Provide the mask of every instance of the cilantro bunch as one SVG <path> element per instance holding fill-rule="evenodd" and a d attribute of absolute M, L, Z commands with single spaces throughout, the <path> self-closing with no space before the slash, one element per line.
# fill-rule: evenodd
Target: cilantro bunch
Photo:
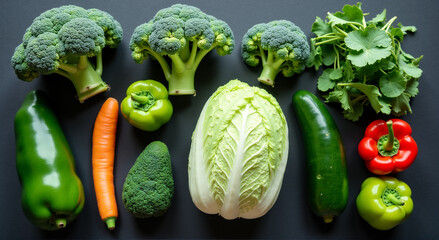
<path fill-rule="evenodd" d="M 385 10 L 369 21 L 364 20 L 366 15 L 361 8 L 361 2 L 354 5 L 345 5 L 342 12 L 328 13 L 326 21 L 317 17 L 312 26 L 312 32 L 317 36 L 311 39 L 311 54 L 306 66 L 313 67 L 317 70 L 323 65 L 325 68 L 318 80 L 317 88 L 324 93 L 323 96 L 327 102 L 335 102 L 341 104 L 345 118 L 355 121 L 363 114 L 364 106 L 370 105 L 378 113 L 399 116 L 412 112 L 410 105 L 410 99 L 418 94 L 418 80 L 423 72 L 418 65 L 423 56 L 416 58 L 402 50 L 401 43 L 408 32 L 416 32 L 416 27 L 399 24 L 395 27 L 391 25 L 396 21 L 396 16 L 387 21 Z"/>

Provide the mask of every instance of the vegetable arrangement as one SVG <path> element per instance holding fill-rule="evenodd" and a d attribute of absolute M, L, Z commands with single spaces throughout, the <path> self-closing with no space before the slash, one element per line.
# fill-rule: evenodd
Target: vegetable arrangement
<path fill-rule="evenodd" d="M 345 118 L 356 121 L 363 114 L 364 106 L 370 105 L 377 113 L 401 115 L 411 111 L 409 99 L 417 95 L 418 80 L 423 72 L 418 66 L 422 56 L 416 59 L 402 50 L 401 43 L 406 33 L 417 31 L 414 26 L 392 26 L 396 17 L 386 21 L 386 10 L 367 22 L 359 4 L 343 6 L 343 12 L 329 13 L 326 21 L 317 17 L 311 29 L 316 35 L 309 44 L 305 34 L 298 26 L 286 19 L 257 24 L 250 28 L 242 39 L 241 58 L 250 66 L 263 65 L 258 81 L 272 86 L 280 71 L 286 78 L 303 72 L 306 66 L 315 68 L 326 67 L 316 82 L 326 102 L 341 102 Z M 253 87 L 236 79 L 218 88 L 205 103 L 193 132 L 188 165 L 189 190 L 193 202 L 198 209 L 209 214 L 218 214 L 226 219 L 262 217 L 273 207 L 280 192 L 288 159 L 289 139 L 287 120 L 275 97 L 262 88 Z M 120 107 L 121 115 L 133 126 L 142 131 L 155 131 L 170 121 L 174 109 L 168 95 L 195 95 L 194 79 L 196 70 L 205 55 L 214 50 L 221 56 L 230 54 L 234 49 L 234 35 L 228 24 L 190 5 L 176 4 L 161 10 L 149 21 L 136 27 L 130 41 L 131 56 L 138 64 L 149 58 L 158 61 L 168 82 L 168 89 L 160 82 L 153 80 L 136 81 L 129 86 Z M 80 102 L 109 89 L 108 85 L 102 81 L 102 49 L 107 46 L 114 49 L 122 40 L 122 27 L 112 16 L 98 9 L 89 9 L 68 5 L 46 11 L 36 18 L 24 34 L 23 41 L 15 50 L 11 60 L 15 72 L 20 79 L 30 81 L 42 74 L 57 73 L 71 80 L 75 87 Z M 54 114 L 40 90 L 29 93 L 15 117 L 15 128 L 17 152 L 17 169 L 22 188 L 22 205 L 26 217 L 39 228 L 50 230 L 63 228 L 77 217 L 84 205 L 84 192 L 82 184 L 75 172 L 73 155 Z M 298 90 L 291 100 L 302 135 L 306 160 L 308 201 L 312 212 L 328 223 L 343 212 L 348 203 L 348 178 L 345 152 L 340 133 L 331 115 L 316 95 L 304 90 Z M 159 217 L 170 208 L 174 193 L 174 183 L 170 153 L 166 144 L 160 141 L 152 141 L 138 157 L 126 176 L 122 192 L 123 206 L 136 218 Z M 119 107 L 117 99 L 109 97 L 103 104 L 94 123 L 92 153 L 92 170 L 99 215 L 110 230 L 114 229 L 118 213 L 114 184 L 114 164 Z M 367 127 L 365 136 L 358 146 L 359 153 L 372 173 L 379 175 L 394 174 L 405 170 L 413 163 L 418 150 L 408 123 L 398 118 L 387 121 L 376 120 Z M 390 229 L 406 220 L 412 212 L 413 203 L 409 186 L 389 175 L 365 179 L 356 201 L 358 212 L 372 227 L 382 230 Z"/>
<path fill-rule="evenodd" d="M 422 57 L 415 58 L 402 50 L 401 44 L 406 34 L 417 31 L 414 26 L 404 26 L 400 23 L 397 27 L 391 26 L 397 17 L 386 20 L 386 9 L 370 20 L 365 20 L 366 15 L 361 8 L 361 3 L 354 5 L 345 5 L 342 12 L 328 13 L 326 21 L 318 17 L 312 26 L 312 31 L 317 36 L 311 39 L 311 56 L 306 66 L 319 69 L 322 65 L 326 67 L 318 80 L 318 89 L 323 92 L 326 101 L 340 103 L 346 118 L 355 121 L 363 114 L 364 106 L 370 105 L 377 113 L 390 114 L 400 116 L 412 112 L 410 105 L 410 99 L 418 94 L 418 81 L 423 71 L 418 67 Z"/>

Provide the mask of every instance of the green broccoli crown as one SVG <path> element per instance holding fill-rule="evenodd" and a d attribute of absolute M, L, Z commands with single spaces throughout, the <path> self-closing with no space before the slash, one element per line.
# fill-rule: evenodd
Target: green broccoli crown
<path fill-rule="evenodd" d="M 301 29 L 292 22 L 285 20 L 276 20 L 268 23 L 263 23 L 257 24 L 250 28 L 243 37 L 241 49 L 241 55 L 243 59 L 248 65 L 253 66 L 259 65 L 261 61 L 264 69 L 262 75 L 259 80 L 269 85 L 273 85 L 275 76 L 281 71 L 285 77 L 289 77 L 304 70 L 310 54 L 310 49 L 307 38 Z"/>
<path fill-rule="evenodd" d="M 141 218 L 157 216 L 160 216 L 164 214 L 170 206 L 174 191 L 174 183 L 172 175 L 172 170 L 169 152 L 167 146 L 163 143 L 159 141 L 151 142 L 140 155 L 131 169 L 128 174 L 123 187 L 122 198 L 125 207 L 133 216 Z"/>
<path fill-rule="evenodd" d="M 71 54 L 76 55 L 81 55 L 94 56 L 100 53 L 105 46 L 104 32 L 102 28 L 98 26 L 95 22 L 89 19 L 85 18 L 76 18 L 68 22 L 59 30 L 58 35 L 60 42 L 64 43 L 65 51 Z"/>
<path fill-rule="evenodd" d="M 196 70 L 204 56 L 211 51 L 215 50 L 219 56 L 230 55 L 234 48 L 234 36 L 232 31 L 227 23 L 203 12 L 198 8 L 192 6 L 181 4 L 176 4 L 166 8 L 159 10 L 153 18 L 148 22 L 136 27 L 132 35 L 130 42 L 131 55 L 135 62 L 141 63 L 150 57 L 154 60 L 157 60 L 162 68 L 166 79 L 169 83 L 169 94 L 174 95 L 195 94 L 194 83 L 195 74 Z"/>
<path fill-rule="evenodd" d="M 18 45 L 15 50 L 11 60 L 12 65 L 15 71 L 17 76 L 21 79 L 25 81 L 31 81 L 39 76 L 39 72 L 35 70 L 28 65 L 26 61 L 25 49 L 23 43 L 19 45 Z"/>
<path fill-rule="evenodd" d="M 25 51 L 26 61 L 30 68 L 31 68 L 38 72 L 45 73 L 49 73 L 55 71 L 59 66 L 60 58 L 64 57 L 65 53 L 65 49 L 62 43 L 57 34 L 49 32 L 41 34 L 34 38 L 29 42 Z"/>
<path fill-rule="evenodd" d="M 66 63 L 68 64 L 73 59 L 77 62 L 77 58 L 72 58 L 71 55 L 85 55 L 89 57 L 99 54 L 105 46 L 116 47 L 122 39 L 123 35 L 122 29 L 119 23 L 107 13 L 100 10 L 94 9 L 87 10 L 81 7 L 72 5 L 66 5 L 45 11 L 35 18 L 31 25 L 27 28 L 23 37 L 21 47 L 17 47 L 11 60 L 13 68 L 20 79 L 28 81 L 39 76 L 37 73 L 45 74 L 49 74 L 57 71 L 59 66 Z M 29 45 L 33 48 L 28 50 Z"/>
<path fill-rule="evenodd" d="M 176 18 L 168 17 L 156 21 L 154 25 L 154 29 L 149 37 L 150 41 L 151 48 L 160 55 L 175 54 L 182 48 L 186 45 L 186 42 L 184 30 L 184 21 L 180 19 Z"/>
<path fill-rule="evenodd" d="M 149 55 L 154 55 L 154 52 L 163 55 L 172 55 L 181 53 L 187 47 L 188 42 L 194 43 L 198 48 L 207 50 L 215 47 L 219 55 L 223 55 L 230 54 L 234 47 L 234 37 L 231 29 L 226 23 L 206 14 L 196 7 L 182 4 L 175 4 L 170 7 L 159 10 L 151 21 L 136 28 L 132 36 L 130 43 L 130 47 L 133 52 L 133 57 L 136 62 L 140 62 L 140 57 L 147 59 Z"/>

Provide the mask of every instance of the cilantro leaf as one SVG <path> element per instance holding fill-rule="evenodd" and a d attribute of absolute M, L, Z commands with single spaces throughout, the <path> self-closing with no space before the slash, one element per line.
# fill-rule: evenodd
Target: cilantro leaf
<path fill-rule="evenodd" d="M 384 76 L 379 80 L 379 86 L 381 91 L 383 95 L 390 98 L 397 97 L 403 93 L 405 91 L 407 83 L 405 78 L 404 77 L 399 71 L 395 70 Z"/>
<path fill-rule="evenodd" d="M 398 23 L 398 25 L 401 30 L 404 34 L 404 35 L 408 33 L 408 32 L 412 32 L 413 33 L 417 31 L 417 28 L 414 26 L 404 26 L 400 23 Z"/>
<path fill-rule="evenodd" d="M 351 64 L 349 61 L 346 61 L 344 66 L 343 69 L 343 78 L 345 82 L 352 82 L 355 78 L 355 74 Z"/>
<path fill-rule="evenodd" d="M 400 54 L 398 60 L 399 67 L 401 70 L 402 71 L 411 77 L 416 78 L 418 78 L 422 75 L 422 71 L 418 66 L 419 61 L 424 57 L 422 55 L 420 58 L 414 59 L 415 58 L 410 59 L 411 55 L 405 54 Z"/>
<path fill-rule="evenodd" d="M 332 80 L 337 80 L 341 78 L 342 78 L 343 74 L 342 69 L 340 68 L 336 68 L 335 70 L 334 68 L 332 72 L 330 72 L 329 77 Z"/>
<path fill-rule="evenodd" d="M 381 13 L 376 15 L 376 17 L 375 17 L 366 23 L 369 24 L 373 24 L 378 27 L 384 26 L 385 25 L 386 15 L 386 9 L 384 9 Z"/>
<path fill-rule="evenodd" d="M 327 101 L 330 102 L 339 102 L 344 110 L 346 110 L 350 111 L 352 108 L 349 94 L 346 88 L 341 88 L 333 91 L 328 94 Z"/>
<path fill-rule="evenodd" d="M 405 93 L 397 97 L 392 99 L 392 110 L 395 115 L 403 115 L 407 113 L 407 112 L 412 113 L 412 110 L 410 106 L 410 95 Z"/>
<path fill-rule="evenodd" d="M 392 49 L 391 45 L 392 41 L 385 31 L 374 28 L 369 27 L 364 30 L 357 30 L 349 33 L 345 39 L 346 46 L 352 50 L 347 57 L 352 63 L 354 65 L 358 67 L 363 67 L 367 65 L 370 65 L 381 59 L 383 59 L 391 55 L 391 51 Z"/>
<path fill-rule="evenodd" d="M 332 45 L 321 45 L 322 53 L 322 62 L 325 66 L 329 66 L 333 64 L 334 64 L 335 60 L 337 56 L 335 51 Z"/>
<path fill-rule="evenodd" d="M 312 24 L 311 31 L 318 36 L 325 35 L 323 34 L 331 33 L 333 30 L 330 25 L 323 21 L 320 17 L 316 17 L 316 19 L 314 23 Z"/>
<path fill-rule="evenodd" d="M 315 46 L 315 40 L 313 39 L 311 39 L 310 48 L 310 55 L 307 61 L 307 67 L 314 67 L 316 71 L 317 71 L 322 64 L 322 51 L 321 46 Z"/>
<path fill-rule="evenodd" d="M 329 90 L 330 89 L 334 88 L 336 83 L 330 79 L 330 74 L 335 70 L 330 68 L 329 69 L 325 69 L 321 75 L 318 79 L 318 81 L 317 86 L 319 90 L 324 92 Z"/>
<path fill-rule="evenodd" d="M 359 119 L 363 113 L 364 109 L 363 110 L 363 106 L 361 103 L 357 102 L 352 107 L 350 111 L 345 110 L 343 111 L 344 115 L 345 118 L 352 121 L 356 121 L 359 120 Z"/>
<path fill-rule="evenodd" d="M 362 25 L 363 19 L 363 12 L 361 9 L 361 3 L 356 4 L 358 5 L 346 5 L 342 8 L 343 12 L 337 12 L 333 14 L 329 13 L 328 14 L 327 18 L 328 18 L 331 25 L 333 28 L 335 25 L 356 24 Z"/>
<path fill-rule="evenodd" d="M 381 111 L 382 106 L 379 101 L 378 97 L 382 96 L 377 86 L 360 83 L 344 83 L 342 84 L 337 84 L 340 86 L 348 86 L 353 87 L 359 90 L 367 96 L 372 107 L 377 113 Z"/>
<path fill-rule="evenodd" d="M 418 88 L 419 84 L 418 80 L 416 79 L 410 79 L 407 83 L 406 89 L 405 93 L 409 94 L 412 97 L 416 96 L 419 92 Z"/>

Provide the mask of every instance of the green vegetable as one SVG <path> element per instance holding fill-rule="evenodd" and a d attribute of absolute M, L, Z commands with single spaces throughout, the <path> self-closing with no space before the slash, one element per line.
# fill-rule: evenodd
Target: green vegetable
<path fill-rule="evenodd" d="M 411 189 L 407 184 L 393 177 L 385 176 L 378 177 L 369 177 L 362 183 L 360 192 L 356 200 L 357 209 L 361 217 L 369 223 L 373 227 L 380 230 L 388 230 L 407 220 L 413 210 L 413 202 L 411 198 Z"/>
<path fill-rule="evenodd" d="M 230 54 L 234 48 L 234 38 L 233 33 L 229 26 L 223 21 L 219 20 L 212 16 L 206 14 L 196 7 L 182 4 L 176 4 L 158 11 L 153 19 L 137 27 L 131 37 L 130 46 L 133 58 L 137 63 L 141 63 L 149 57 L 158 61 L 164 73 L 166 79 L 169 83 L 169 95 L 195 95 L 194 80 L 196 70 L 204 56 L 211 51 L 215 49 L 218 54 L 222 56 Z M 169 59 L 171 64 L 167 63 Z"/>
<path fill-rule="evenodd" d="M 250 28 L 244 36 L 242 42 L 242 57 L 247 64 L 251 66 L 256 66 L 262 63 L 263 69 L 258 79 L 262 83 L 273 86 L 277 74 L 281 72 L 286 78 L 302 72 L 305 68 L 306 63 L 310 54 L 310 49 L 307 38 L 301 29 L 292 22 L 285 20 L 277 20 L 266 23 L 257 24 Z"/>
<path fill-rule="evenodd" d="M 238 80 L 233 80 L 217 90 L 208 100 L 204 106 L 193 134 L 188 166 L 190 194 L 195 205 L 202 211 L 209 214 L 219 214 L 226 219 L 243 218 L 256 218 L 264 215 L 274 204 L 280 191 L 288 156 L 288 126 L 284 115 L 276 99 L 266 91 L 256 87 L 252 87 Z"/>
<path fill-rule="evenodd" d="M 324 105 L 316 96 L 309 92 L 304 90 L 299 90 L 293 96 L 292 101 L 298 123 L 301 129 L 306 158 L 307 182 L 308 201 L 314 214 L 322 217 L 326 223 L 332 222 L 333 218 L 341 214 L 344 210 L 347 204 L 348 196 L 348 182 L 347 169 L 344 149 L 342 140 L 336 124 Z"/>
<path fill-rule="evenodd" d="M 130 170 L 123 185 L 122 196 L 122 200 L 125 207 L 133 216 L 138 218 L 155 217 L 163 215 L 170 206 L 174 191 L 174 185 L 170 155 L 167 147 L 163 142 L 155 141 L 149 144 L 140 155 Z"/>
<path fill-rule="evenodd" d="M 173 108 L 168 96 L 168 92 L 165 86 L 159 82 L 154 80 L 143 80 L 141 81 L 136 81 L 129 86 L 126 92 L 127 97 L 121 102 L 121 112 L 125 119 L 132 125 L 144 131 L 154 131 L 160 128 L 161 126 L 169 121 L 173 113 Z"/>
<path fill-rule="evenodd" d="M 326 21 L 317 17 L 312 27 L 312 31 L 317 36 L 311 39 L 311 55 L 307 64 L 308 67 L 314 67 L 317 71 L 323 64 L 324 70 L 318 80 L 318 89 L 323 92 L 326 101 L 340 103 L 345 117 L 354 121 L 358 120 L 363 113 L 364 107 L 369 105 L 378 113 L 400 116 L 412 112 L 410 105 L 410 99 L 418 94 L 418 79 L 422 76 L 422 71 L 419 67 L 419 63 L 423 57 L 415 58 L 402 50 L 401 45 L 405 35 L 416 30 L 415 26 L 404 26 L 400 23 L 396 26 L 392 26 L 397 17 L 386 20 L 386 9 L 375 17 L 367 21 L 361 7 L 361 3 L 354 5 L 345 5 L 342 12 L 328 13 Z"/>
<path fill-rule="evenodd" d="M 56 230 L 64 227 L 75 219 L 83 209 L 84 203 L 84 193 L 83 186 L 75 171 L 74 157 L 60 125 L 55 115 L 49 105 L 46 95 L 39 91 L 32 91 L 26 97 L 22 105 L 16 114 L 14 123 L 15 129 L 16 153 L 16 165 L 17 171 L 22 187 L 22 206 L 25 214 L 29 221 L 38 227 L 45 230 Z"/>
<path fill-rule="evenodd" d="M 78 99 L 81 102 L 97 94 L 108 90 L 109 88 L 105 82 L 103 82 L 101 77 L 103 69 L 102 62 L 102 51 L 104 47 L 114 48 L 121 42 L 123 33 L 120 25 L 112 16 L 105 12 L 97 9 L 87 9 L 72 5 L 68 5 L 48 10 L 44 12 L 34 20 L 30 27 L 28 27 L 23 37 L 23 42 L 17 46 L 11 60 L 14 69 L 16 74 L 21 80 L 30 81 L 42 74 L 49 74 L 56 73 L 69 79 L 73 84 L 76 90 Z M 95 68 L 89 58 L 95 57 Z"/>

